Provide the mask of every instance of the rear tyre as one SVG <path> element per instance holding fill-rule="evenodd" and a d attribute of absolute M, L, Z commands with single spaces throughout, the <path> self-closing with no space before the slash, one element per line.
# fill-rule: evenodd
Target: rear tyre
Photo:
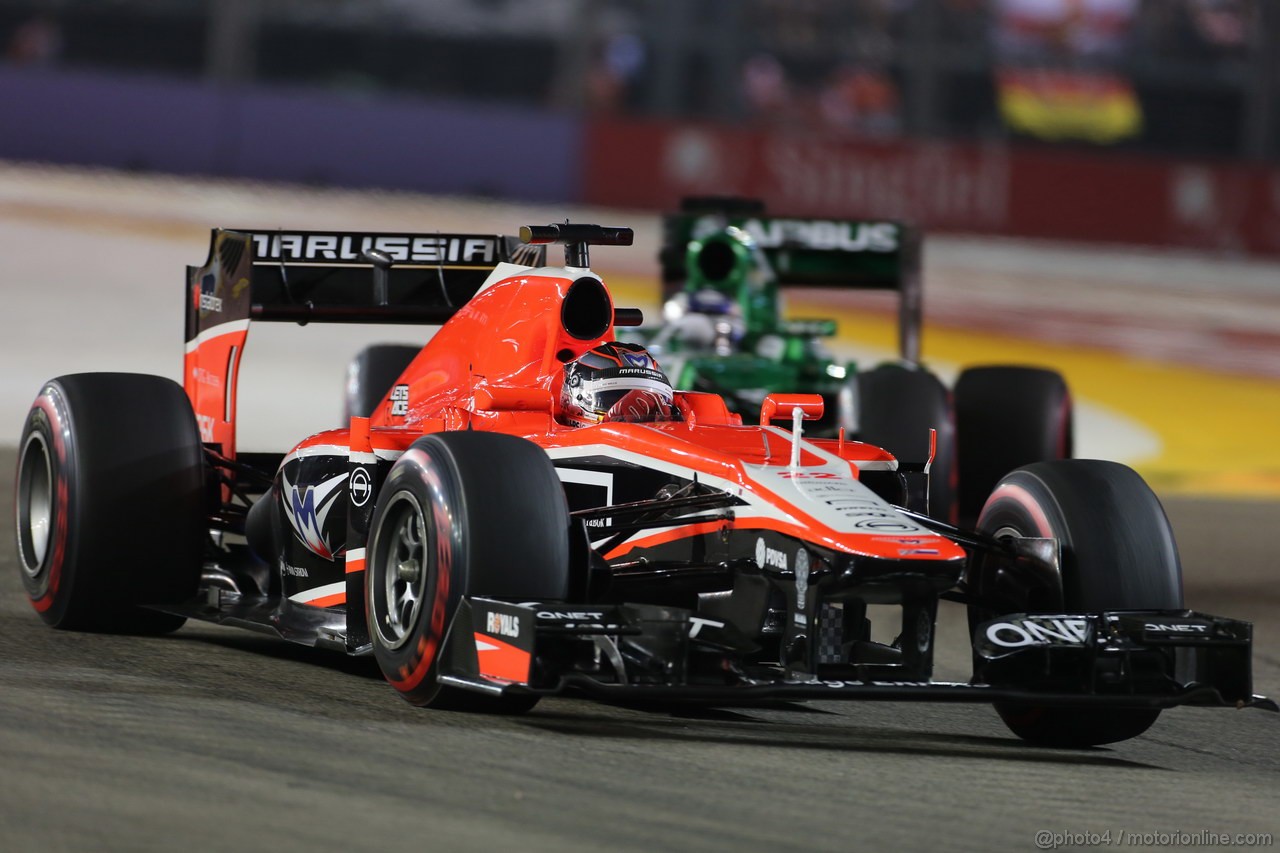
<path fill-rule="evenodd" d="M 46 383 L 31 408 L 21 438 L 16 483 L 16 515 L 19 565 L 26 594 L 43 620 L 54 628 L 146 634 L 166 633 L 183 625 L 183 618 L 144 609 L 140 605 L 180 602 L 195 594 L 206 535 L 203 448 L 190 404 L 182 388 L 166 378 L 145 375 L 99 373 L 63 376 Z"/>
<path fill-rule="evenodd" d="M 960 374 L 954 389 L 954 399 L 957 435 L 959 516 L 962 524 L 973 524 L 1000 478 L 1016 468 L 1036 462 L 1070 458 L 1073 451 L 1072 402 L 1065 380 L 1056 371 L 1020 366 L 988 366 L 967 369 Z"/>
<path fill-rule="evenodd" d="M 937 429 L 937 449 L 929 480 L 929 515 L 952 524 L 956 519 L 956 433 L 949 392 L 940 380 L 926 369 L 887 363 L 857 375 L 858 423 L 857 438 L 887 450 L 900 460 L 921 463 L 929 458 L 929 428 Z"/>
<path fill-rule="evenodd" d="M 368 417 L 386 397 L 395 382 L 421 350 L 421 346 L 396 344 L 377 344 L 363 348 L 348 365 L 343 408 L 343 425 L 347 424 L 351 417 Z"/>
<path fill-rule="evenodd" d="M 569 515 L 564 493 L 549 457 L 537 446 L 516 436 L 460 430 L 421 437 L 393 466 L 380 493 L 372 520 L 367 581 L 367 616 L 375 657 L 386 678 L 407 701 L 418 706 L 517 713 L 533 707 L 538 697 L 499 699 L 437 684 L 441 648 L 463 595 L 518 600 L 563 600 L 568 594 L 570 578 Z"/>
<path fill-rule="evenodd" d="M 982 510 L 977 529 L 995 537 L 1048 537 L 1060 540 L 1063 592 L 1062 600 L 1032 602 L 1031 611 L 1078 613 L 1130 609 L 1181 609 L 1183 605 L 1181 570 L 1176 543 L 1160 501 L 1136 472 L 1121 464 L 1098 460 L 1059 460 L 1026 465 L 1003 478 Z M 1144 733 L 1158 718 L 1159 710 L 1062 708 L 1001 701 L 994 706 L 1010 730 L 1027 741 L 1057 747 L 1082 747 L 1122 741 Z M 971 623 L 995 617 L 990 614 L 970 609 Z"/>

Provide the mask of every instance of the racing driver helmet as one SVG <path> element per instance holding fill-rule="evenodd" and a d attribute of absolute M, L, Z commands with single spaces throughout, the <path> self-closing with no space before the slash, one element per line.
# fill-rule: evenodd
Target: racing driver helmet
<path fill-rule="evenodd" d="M 599 345 L 563 366 L 557 418 L 563 423 L 573 426 L 588 426 L 608 422 L 650 423 L 680 420 L 679 410 L 674 406 L 672 386 L 652 355 L 640 344 L 613 342 Z"/>

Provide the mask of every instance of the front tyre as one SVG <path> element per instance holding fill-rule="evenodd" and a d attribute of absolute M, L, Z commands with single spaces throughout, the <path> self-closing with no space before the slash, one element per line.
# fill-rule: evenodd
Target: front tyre
<path fill-rule="evenodd" d="M 180 386 L 162 377 L 128 374 L 76 374 L 53 379 L 42 388 L 28 415 L 19 446 L 15 507 L 19 565 L 27 597 L 43 620 L 54 628 L 150 634 L 170 632 L 183 624 L 182 618 L 143 609 L 141 605 L 180 602 L 194 595 L 199 576 L 205 532 L 203 448 L 188 399 Z"/>
<path fill-rule="evenodd" d="M 1172 531 L 1159 500 L 1137 473 L 1120 463 L 1096 460 L 1058 460 L 1027 465 L 1002 478 L 981 511 L 977 529 L 996 538 L 1037 537 L 1056 538 L 1060 544 L 1063 592 L 1060 600 L 1031 602 L 1030 611 L 1080 613 L 1132 609 L 1183 609 L 1180 559 Z M 1063 708 L 1018 702 L 998 702 L 994 706 L 1009 729 L 1027 741 L 1057 747 L 1084 747 L 1126 740 L 1144 733 L 1158 718 L 1159 710 Z M 996 615 L 970 609 L 971 622 L 983 621 Z"/>
<path fill-rule="evenodd" d="M 481 596 L 514 600 L 564 600 L 569 590 L 569 515 L 562 487 L 547 453 L 524 439 L 496 433 L 461 431 L 430 435 L 417 440 L 392 468 L 379 495 L 371 526 L 367 580 L 367 616 L 375 658 L 388 681 L 410 703 L 426 707 L 518 712 L 532 707 L 537 698 L 499 699 L 439 685 L 440 651 L 462 597 Z"/>

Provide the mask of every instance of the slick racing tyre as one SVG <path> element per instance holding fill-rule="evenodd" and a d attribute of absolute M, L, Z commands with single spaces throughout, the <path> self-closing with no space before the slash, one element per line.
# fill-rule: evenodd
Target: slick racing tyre
<path fill-rule="evenodd" d="M 547 454 L 536 445 L 518 437 L 488 432 L 461 431 L 435 434 L 420 438 L 393 466 L 379 495 L 371 524 L 367 577 L 367 618 L 375 656 L 387 680 L 413 705 L 516 713 L 531 708 L 537 697 L 499 699 L 437 684 L 443 643 L 463 595 L 516 600 L 563 600 L 569 591 L 570 563 L 569 516 L 563 489 Z"/>
<path fill-rule="evenodd" d="M 47 383 L 34 401 L 22 434 L 16 478 L 16 520 L 19 565 L 26 594 L 44 621 L 55 628 L 148 634 L 164 633 L 180 627 L 185 619 L 144 609 L 140 605 L 180 602 L 196 594 L 206 532 L 204 498 L 204 454 L 195 419 L 183 388 L 166 378 L 144 375 L 99 373 L 62 376 Z"/>
<path fill-rule="evenodd" d="M 363 348 L 348 365 L 345 388 L 342 426 L 348 424 L 351 417 L 368 417 L 385 398 L 395 382 L 421 350 L 421 346 L 398 344 L 377 344 Z"/>
<path fill-rule="evenodd" d="M 1073 452 L 1072 401 L 1065 381 L 1056 371 L 1018 366 L 987 366 L 966 369 L 960 374 L 954 389 L 958 459 L 959 515 L 961 524 L 968 526 L 974 523 L 986 499 L 1002 476 L 1019 467 L 1036 462 L 1070 458 Z"/>
<path fill-rule="evenodd" d="M 937 429 L 937 453 L 929 477 L 929 515 L 950 524 L 956 517 L 956 433 L 949 392 L 940 380 L 928 370 L 895 364 L 885 364 L 857 375 L 858 397 L 858 440 L 882 447 L 904 462 L 923 462 L 929 458 L 929 429 Z"/>
<path fill-rule="evenodd" d="M 1159 500 L 1137 473 L 1122 464 L 1098 460 L 1058 460 L 1027 465 L 1003 477 L 982 510 L 977 529 L 993 537 L 1055 537 L 1060 543 L 1063 594 L 1061 600 L 1032 602 L 1031 612 L 1083 613 L 1131 609 L 1182 609 L 1183 601 L 1180 560 L 1173 534 Z M 1125 740 L 1145 732 L 1159 716 L 1159 710 L 1045 707 L 1027 703 L 999 702 L 994 706 L 1008 727 L 1025 740 L 1049 746 L 1083 747 Z M 971 628 L 995 615 L 970 609 Z"/>

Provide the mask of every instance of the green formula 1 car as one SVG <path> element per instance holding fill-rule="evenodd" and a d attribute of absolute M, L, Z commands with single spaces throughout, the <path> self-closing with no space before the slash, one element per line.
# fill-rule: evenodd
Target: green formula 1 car
<path fill-rule="evenodd" d="M 930 513 L 945 521 L 973 520 L 999 477 L 1020 465 L 1072 455 L 1072 405 L 1066 383 L 1056 371 L 1023 366 L 981 366 L 964 369 L 951 392 L 920 360 L 922 316 L 921 241 L 918 231 L 897 222 L 767 217 L 760 203 L 734 199 L 687 199 L 680 213 L 665 217 L 661 260 L 664 302 L 662 326 L 640 330 L 639 337 L 659 359 L 676 388 L 720 393 L 733 411 L 751 418 L 769 392 L 819 393 L 826 401 L 825 417 L 813 428 L 820 434 L 844 434 L 887 448 L 908 468 L 931 459 L 930 429 L 937 430 L 930 479 Z M 899 359 L 864 370 L 833 355 L 823 343 L 838 331 L 832 319 L 786 319 L 782 291 L 793 287 L 891 290 L 898 295 Z"/>

